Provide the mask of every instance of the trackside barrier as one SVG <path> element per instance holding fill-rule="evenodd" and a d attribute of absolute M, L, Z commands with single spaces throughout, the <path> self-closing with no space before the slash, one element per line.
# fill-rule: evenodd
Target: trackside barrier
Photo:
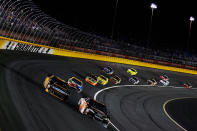
<path fill-rule="evenodd" d="M 169 66 L 188 69 L 195 70 L 197 70 L 197 67 L 192 66 L 190 65 L 178 64 L 170 62 L 160 61 L 151 59 L 147 59 L 139 57 L 129 56 L 119 54 L 107 52 L 95 50 L 82 48 L 78 47 L 70 46 L 66 46 L 66 49 L 74 50 L 77 51 L 91 53 L 103 55 L 107 56 L 111 56 L 116 57 L 130 59 L 140 61 L 145 62 L 156 64 Z"/>
<path fill-rule="evenodd" d="M 138 66 L 153 68 L 158 69 L 167 70 L 172 71 L 185 73 L 192 74 L 197 74 L 197 71 L 193 70 L 185 69 L 181 68 L 173 67 L 166 66 L 143 62 L 135 60 L 127 59 L 122 56 L 124 58 L 113 57 L 113 55 L 109 56 L 105 56 L 110 54 L 106 52 L 105 51 L 106 55 L 101 55 L 88 53 L 76 51 L 74 51 L 63 49 L 56 48 L 48 46 L 35 44 L 17 40 L 6 38 L 0 36 L 0 49 L 16 50 L 32 52 L 38 53 L 42 53 L 55 55 L 62 56 L 71 57 L 88 59 L 95 60 L 111 62 L 126 64 Z M 128 58 L 130 58 L 129 56 Z"/>

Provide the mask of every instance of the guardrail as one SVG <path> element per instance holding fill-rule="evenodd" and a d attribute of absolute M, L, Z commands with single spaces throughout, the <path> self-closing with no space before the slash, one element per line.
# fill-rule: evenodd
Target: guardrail
<path fill-rule="evenodd" d="M 97 54 L 102 55 L 115 57 L 128 59 L 140 61 L 145 62 L 156 64 L 169 66 L 182 68 L 194 70 L 197 70 L 197 67 L 192 66 L 190 65 L 178 64 L 171 62 L 161 61 L 152 59 L 148 59 L 141 57 L 129 56 L 116 53 L 107 52 L 103 51 L 94 50 L 90 49 L 77 47 L 71 46 L 66 46 L 66 49 L 78 51 L 83 52 Z"/>

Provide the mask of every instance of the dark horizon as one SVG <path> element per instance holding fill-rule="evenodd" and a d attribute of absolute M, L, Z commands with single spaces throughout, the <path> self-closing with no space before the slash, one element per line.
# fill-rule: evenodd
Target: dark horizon
<path fill-rule="evenodd" d="M 115 28 L 114 35 L 114 39 L 120 41 L 131 42 L 132 39 L 146 41 L 148 36 L 151 14 L 150 3 L 155 2 L 159 8 L 154 11 L 152 26 L 152 31 L 151 38 L 152 42 L 151 46 L 155 48 L 170 48 L 182 50 L 186 50 L 189 30 L 189 17 L 192 16 L 196 17 L 197 13 L 194 2 L 190 1 L 184 2 L 181 1 L 177 2 L 172 2 L 168 0 L 162 1 L 155 0 L 155 1 L 148 0 L 138 1 L 119 1 L 117 11 L 116 23 Z M 42 1 L 34 0 L 35 2 L 45 13 L 66 24 L 80 29 L 83 31 L 92 33 L 109 38 L 111 37 L 113 19 L 116 0 L 109 0 L 104 2 L 100 0 L 98 1 L 79 1 L 75 0 L 69 1 L 63 1 L 57 0 L 56 2 L 52 1 L 48 1 L 46 2 Z M 190 45 L 190 51 L 196 52 L 194 47 L 197 40 L 195 39 L 196 29 L 196 21 L 192 22 Z"/>

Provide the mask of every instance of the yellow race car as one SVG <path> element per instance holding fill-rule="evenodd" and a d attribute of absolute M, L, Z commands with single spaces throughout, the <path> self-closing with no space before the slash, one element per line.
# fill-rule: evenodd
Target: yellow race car
<path fill-rule="evenodd" d="M 101 85 L 106 85 L 108 82 L 108 78 L 102 75 L 101 75 L 97 77 L 98 83 L 103 84 Z"/>
<path fill-rule="evenodd" d="M 133 68 L 131 68 L 127 70 L 127 74 L 128 73 L 133 76 L 137 74 L 137 70 Z"/>
<path fill-rule="evenodd" d="M 61 100 L 65 100 L 69 95 L 70 93 L 68 89 L 69 87 L 67 83 L 65 81 L 58 77 L 53 75 L 48 75 L 45 79 L 43 85 L 45 89 L 46 92 L 56 97 Z"/>

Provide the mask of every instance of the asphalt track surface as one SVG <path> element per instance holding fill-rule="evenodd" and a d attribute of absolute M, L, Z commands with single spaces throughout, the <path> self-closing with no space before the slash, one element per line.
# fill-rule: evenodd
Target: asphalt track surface
<path fill-rule="evenodd" d="M 109 82 L 106 86 L 98 85 L 94 87 L 84 81 L 84 78 L 89 74 L 99 75 L 104 73 L 100 70 L 106 66 L 110 66 L 115 70 L 115 74 L 119 75 L 122 79 L 120 87 L 107 90 L 102 92 L 97 96 L 97 100 L 101 101 L 106 105 L 111 117 L 111 121 L 120 131 L 180 131 L 182 129 L 169 119 L 163 110 L 163 104 L 170 99 L 186 97 L 197 97 L 197 90 L 194 90 L 197 85 L 197 76 L 186 74 L 147 68 L 128 65 L 105 62 L 73 58 L 36 54 L 20 52 L 4 51 L 0 50 L 0 128 L 2 131 L 9 130 L 47 131 L 85 131 L 89 130 L 93 131 L 116 130 L 111 126 L 107 129 L 104 128 L 101 123 L 80 114 L 77 107 L 77 103 L 80 98 L 86 96 L 93 98 L 95 93 L 101 89 L 108 87 L 115 86 Z M 42 85 L 43 81 L 48 73 L 52 73 L 66 80 L 71 77 L 74 76 L 82 80 L 84 84 L 84 91 L 80 94 L 73 92 L 67 101 L 63 102 L 48 94 L 44 90 Z M 153 77 L 158 79 L 160 75 L 164 73 L 168 75 L 170 79 L 170 87 L 131 86 L 121 86 L 132 84 L 128 82 L 129 74 L 126 73 L 126 70 L 132 67 L 136 68 L 139 72 L 137 76 L 141 79 L 139 85 L 146 85 L 146 80 Z M 193 84 L 194 89 L 189 89 L 179 88 L 185 81 L 189 81 Z M 173 110 L 181 112 L 182 109 L 178 108 L 175 106 Z M 187 120 L 187 115 L 183 114 L 183 118 Z M 188 112 L 185 109 L 184 112 Z"/>
<path fill-rule="evenodd" d="M 189 131 L 196 131 L 197 127 L 197 125 L 195 124 L 197 121 L 197 106 L 193 106 L 197 104 L 197 99 L 189 98 L 185 98 L 187 99 L 182 99 L 174 100 L 170 101 L 166 106 L 166 109 L 169 114 L 171 114 L 171 115 L 178 123 Z M 178 109 L 177 108 L 182 110 L 175 110 L 173 109 Z M 187 116 L 187 119 L 184 118 L 184 116 Z"/>

